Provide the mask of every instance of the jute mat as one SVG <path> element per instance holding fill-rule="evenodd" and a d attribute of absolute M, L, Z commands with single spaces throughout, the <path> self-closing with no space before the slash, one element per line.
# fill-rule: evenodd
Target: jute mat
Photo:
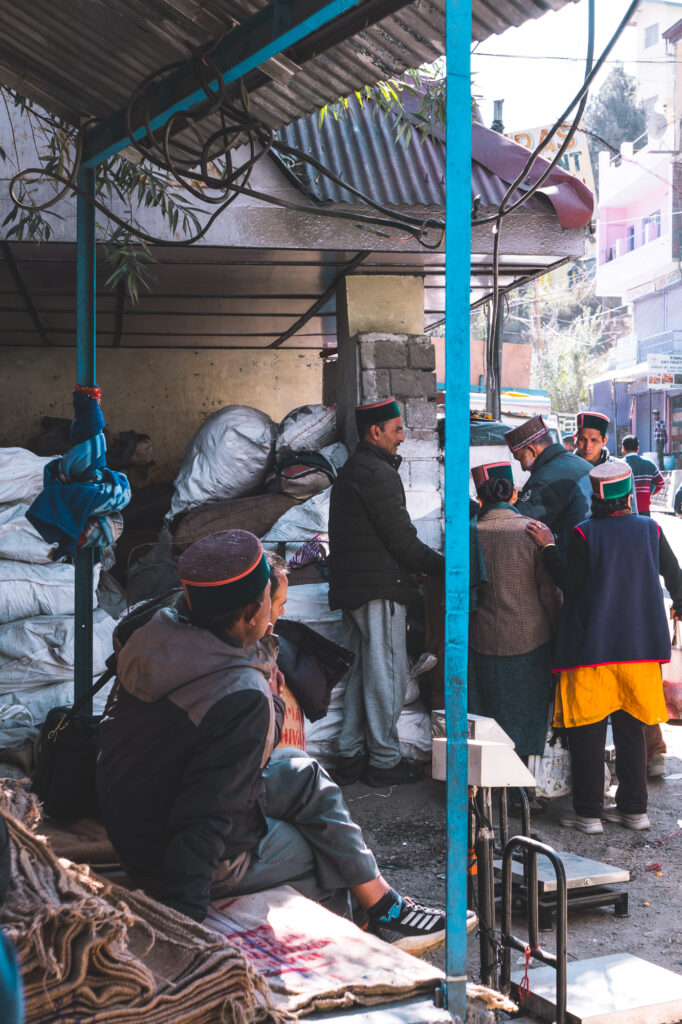
<path fill-rule="evenodd" d="M 88 867 L 56 857 L 45 840 L 33 831 L 40 819 L 38 804 L 20 780 L 0 781 L 0 808 L 5 816 L 11 840 L 12 880 L 6 901 L 0 909 L 0 924 L 15 944 L 22 970 L 28 1024 L 74 1024 L 86 1021 L 90 1024 L 231 1024 L 283 1019 L 287 1015 L 273 1005 L 268 985 L 237 945 L 136 891 L 131 892 L 93 877 Z"/>
<path fill-rule="evenodd" d="M 336 915 L 304 897 L 288 885 L 260 893 L 217 901 L 210 906 L 206 924 L 228 940 L 239 945 L 254 967 L 268 981 L 273 1001 L 278 1010 L 299 1015 L 331 1009 L 373 1005 L 405 999 L 433 990 L 444 976 L 438 969 L 357 928 L 353 923 Z"/>

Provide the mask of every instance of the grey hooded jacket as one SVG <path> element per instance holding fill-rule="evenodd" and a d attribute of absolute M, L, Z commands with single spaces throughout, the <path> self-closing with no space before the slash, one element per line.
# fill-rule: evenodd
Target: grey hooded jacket
<path fill-rule="evenodd" d="M 154 897 L 200 921 L 205 915 L 216 873 L 226 874 L 225 862 L 235 881 L 246 871 L 253 848 L 266 831 L 261 772 L 279 738 L 284 710 L 283 702 L 271 693 L 268 681 L 276 660 L 276 640 L 270 636 L 250 647 L 234 646 L 206 630 L 191 626 L 175 609 L 165 608 L 132 635 L 117 657 L 119 687 L 100 728 L 97 777 L 101 815 L 113 845 L 132 879 Z"/>

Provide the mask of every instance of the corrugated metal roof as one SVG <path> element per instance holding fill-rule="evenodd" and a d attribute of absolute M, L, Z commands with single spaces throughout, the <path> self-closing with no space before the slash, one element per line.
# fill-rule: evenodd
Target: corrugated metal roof
<path fill-rule="evenodd" d="M 334 171 L 339 178 L 378 203 L 391 206 L 445 206 L 445 144 L 437 127 L 434 135 L 425 138 L 415 131 L 409 145 L 405 144 L 404 135 L 396 141 L 393 118 L 370 102 L 362 107 L 352 98 L 350 114 L 336 119 L 329 114 L 319 127 L 316 115 L 304 118 L 282 128 L 277 134 L 286 144 L 307 154 Z M 525 148 L 477 123 L 472 123 L 472 200 L 477 196 L 482 210 L 498 206 L 529 155 Z M 532 209 L 551 201 L 563 227 L 580 227 L 590 222 L 593 206 L 593 196 L 578 179 L 556 167 L 550 174 L 545 186 L 527 204 Z M 285 157 L 290 172 L 305 192 L 321 202 L 358 202 L 351 193 L 306 162 Z M 408 116 L 418 108 L 420 95 L 404 91 L 403 97 Z M 538 158 L 531 180 L 548 166 L 546 160 Z M 512 201 L 519 199 L 528 187 L 528 183 L 513 193 Z"/>
<path fill-rule="evenodd" d="M 282 128 L 278 135 L 286 144 L 301 150 L 331 169 L 343 180 L 379 203 L 394 206 L 445 206 L 445 150 L 443 142 L 433 137 L 425 138 L 421 143 L 416 133 L 407 147 L 402 137 L 396 142 L 392 119 L 375 105 L 367 103 L 360 110 L 355 100 L 351 100 L 352 114 L 335 119 L 332 115 L 326 116 L 320 127 L 316 115 L 300 119 Z M 287 156 L 285 161 L 306 192 L 321 202 L 358 202 L 348 191 L 304 162 L 291 162 Z"/>
<path fill-rule="evenodd" d="M 12 0 L 0 0 L 0 80 L 18 89 L 51 111 L 66 116 L 76 124 L 83 117 L 103 118 L 125 105 L 136 85 L 153 70 L 209 47 L 235 25 L 267 5 L 267 0 L 116 0 L 116 4 L 100 0 L 33 0 L 29 6 Z M 353 9 L 356 19 L 345 22 L 344 41 L 334 41 L 332 29 L 322 30 L 316 52 L 314 36 L 286 52 L 302 68 L 286 84 L 269 78 L 260 71 L 253 73 L 252 112 L 273 128 L 310 112 L 360 86 L 436 59 L 445 49 L 445 0 L 418 0 L 396 9 L 401 0 L 367 0 Z M 575 0 L 474 0 L 473 39 L 480 40 Z"/>

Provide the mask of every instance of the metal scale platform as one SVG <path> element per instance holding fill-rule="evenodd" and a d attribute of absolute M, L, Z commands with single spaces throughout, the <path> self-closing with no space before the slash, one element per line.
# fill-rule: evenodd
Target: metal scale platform
<path fill-rule="evenodd" d="M 682 1019 L 682 976 L 629 954 L 622 953 L 579 961 L 569 962 L 567 966 L 566 1011 L 566 1024 L 675 1024 Z M 524 1014 L 547 1021 L 556 1020 L 555 969 L 546 965 L 529 971 L 529 991 L 524 1000 Z M 516 970 L 512 975 L 512 988 L 515 993 L 524 973 Z"/>
<path fill-rule="evenodd" d="M 630 881 L 629 870 L 620 868 L 571 853 L 556 851 L 565 868 L 567 889 L 568 911 L 613 905 L 615 917 L 628 917 L 628 892 L 611 884 Z M 551 930 L 555 909 L 556 877 L 551 865 L 542 858 L 538 863 L 538 905 L 539 927 L 541 931 Z M 519 855 L 513 858 L 512 877 L 513 890 L 512 905 L 515 911 L 527 911 L 527 891 L 523 861 Z M 501 878 L 501 860 L 495 860 L 495 876 Z"/>

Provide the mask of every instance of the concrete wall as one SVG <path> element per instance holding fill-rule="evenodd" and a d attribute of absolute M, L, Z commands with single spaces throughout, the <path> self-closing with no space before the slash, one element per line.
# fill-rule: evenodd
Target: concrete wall
<path fill-rule="evenodd" d="M 512 342 L 504 342 L 502 350 L 502 387 L 506 389 L 521 390 L 530 387 L 530 377 L 532 353 L 532 345 Z M 475 386 L 479 385 L 481 375 L 485 375 L 485 342 L 478 339 L 470 339 L 470 385 Z M 445 364 L 444 337 L 432 337 L 436 358 L 436 378 L 439 383 L 445 382 Z"/>
<path fill-rule="evenodd" d="M 102 407 L 111 431 L 130 429 L 151 434 L 156 461 L 163 462 L 181 459 L 187 443 L 205 416 L 228 404 L 243 404 L 260 408 L 277 421 L 298 405 L 322 401 L 322 362 L 316 352 L 288 352 L 132 350 L 99 350 L 97 358 L 97 382 L 103 388 Z M 38 431 L 41 418 L 45 415 L 72 417 L 70 398 L 75 377 L 76 359 L 75 349 L 4 348 L 2 355 L 3 371 L 0 377 L 0 446 L 25 445 Z"/>

